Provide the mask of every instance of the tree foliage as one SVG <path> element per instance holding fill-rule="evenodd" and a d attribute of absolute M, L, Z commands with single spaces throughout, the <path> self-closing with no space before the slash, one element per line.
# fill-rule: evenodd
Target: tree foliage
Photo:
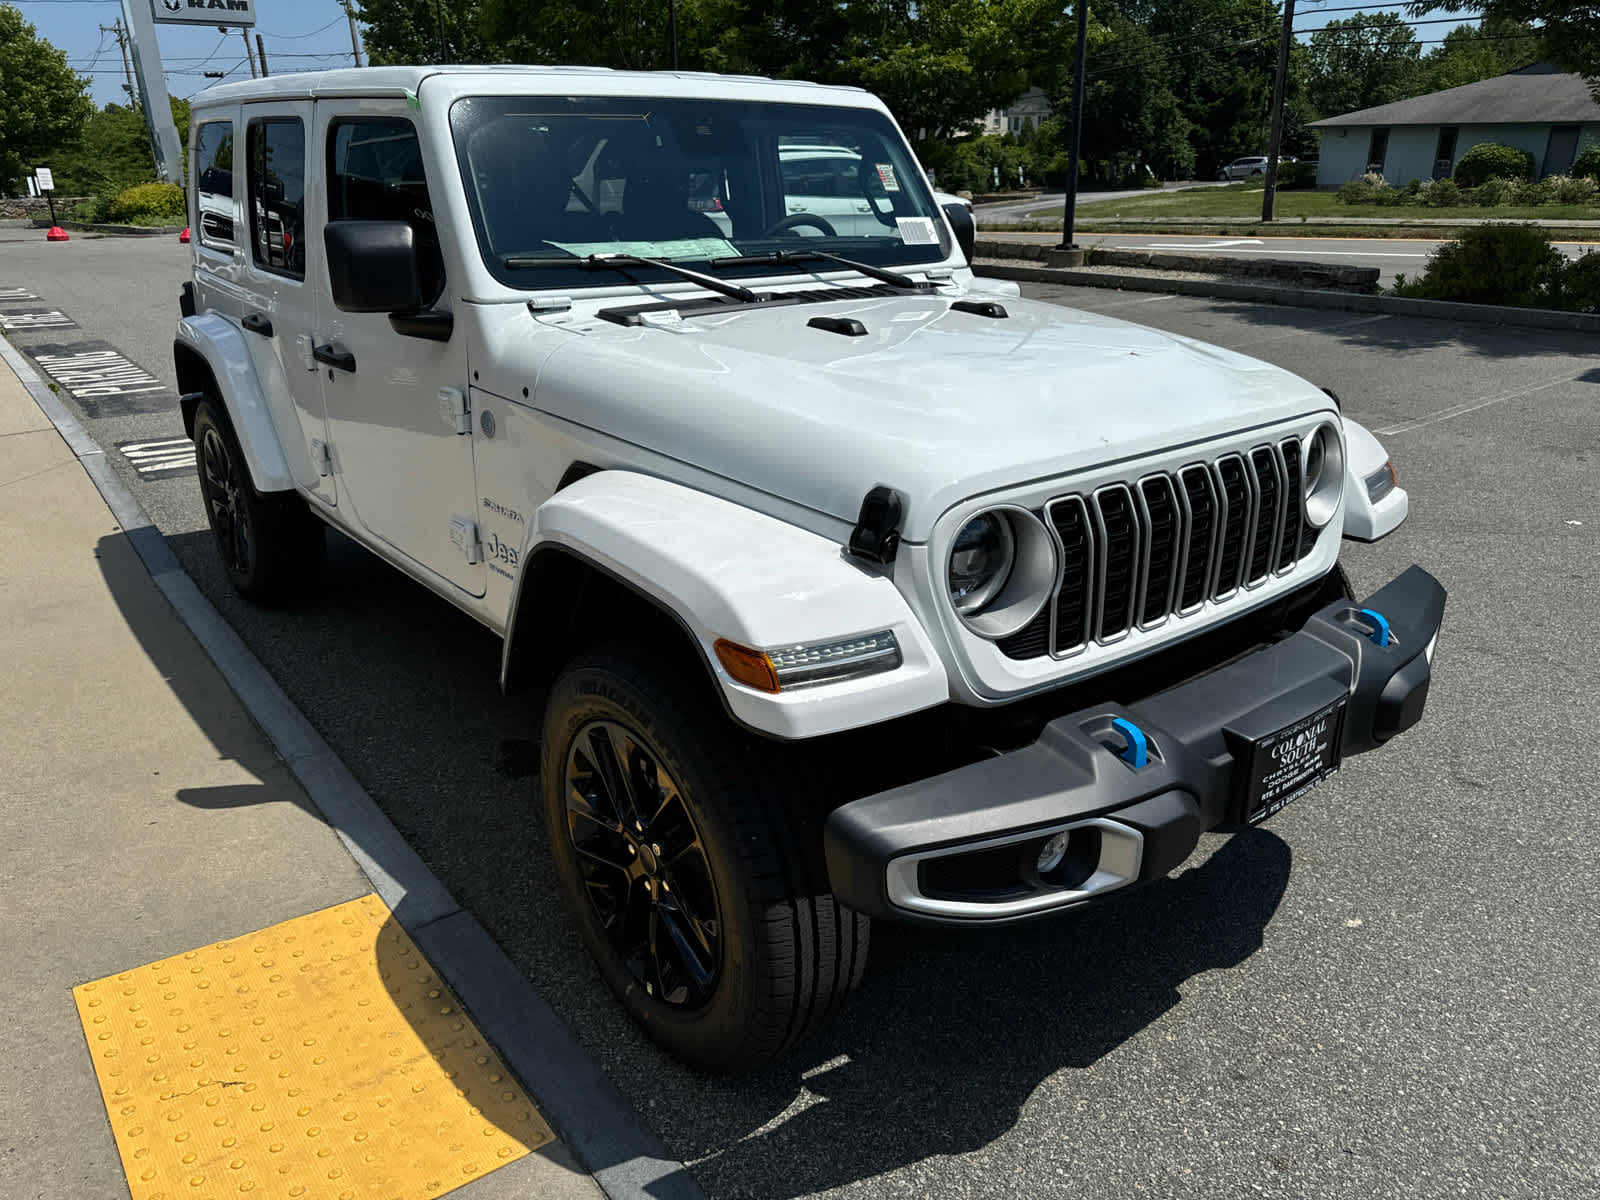
<path fill-rule="evenodd" d="M 1416 94 L 1422 50 L 1414 31 L 1394 12 L 1358 13 L 1347 19 L 1335 19 L 1311 35 L 1308 51 L 1307 93 L 1311 106 L 1323 116 L 1334 116 L 1396 101 Z"/>
<path fill-rule="evenodd" d="M 1513 26 L 1536 27 L 1541 36 L 1536 43 L 1529 43 L 1539 59 L 1583 76 L 1600 99 L 1600 5 L 1588 0 L 1414 0 L 1407 7 L 1413 17 L 1438 12 L 1474 15 Z"/>
<path fill-rule="evenodd" d="M 58 148 L 41 160 L 52 168 L 58 193 L 65 195 L 112 197 L 130 187 L 156 179 L 156 172 L 146 124 L 141 109 L 112 103 L 91 113 L 76 143 Z M 171 97 L 171 112 L 182 143 L 187 146 L 190 107 L 187 101 Z"/>
<path fill-rule="evenodd" d="M 41 38 L 15 7 L 0 3 L 0 188 L 7 188 L 32 167 L 41 163 L 49 153 L 76 139 L 93 110 L 85 82 L 68 67 L 65 53 Z"/>
<path fill-rule="evenodd" d="M 1529 25 L 1490 16 L 1476 26 L 1463 24 L 1448 32 L 1440 45 L 1424 57 L 1417 89 L 1419 94 L 1447 89 L 1494 77 L 1533 63 L 1538 59 L 1538 37 Z"/>

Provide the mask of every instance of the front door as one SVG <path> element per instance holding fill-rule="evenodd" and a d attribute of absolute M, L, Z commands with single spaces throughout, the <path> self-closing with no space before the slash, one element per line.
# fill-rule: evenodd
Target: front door
<path fill-rule="evenodd" d="M 1440 129 L 1436 143 L 1436 152 L 1432 178 L 1437 180 L 1452 176 L 1454 168 L 1455 153 L 1458 139 L 1458 129 L 1454 127 L 1445 127 Z"/>
<path fill-rule="evenodd" d="M 458 332 L 445 342 L 398 332 L 387 314 L 340 312 L 326 284 L 319 289 L 316 351 L 342 506 L 353 511 L 360 525 L 427 572 L 476 597 L 485 593 L 485 571 L 477 541 L 477 500 L 471 432 L 463 432 L 450 396 L 467 393 L 465 338 Z M 404 221 L 412 226 L 421 257 L 425 308 L 448 309 L 449 293 L 418 131 L 403 102 L 383 100 L 334 100 L 317 102 L 314 151 L 324 168 L 316 204 L 315 235 L 320 249 L 322 224 L 334 220 Z"/>

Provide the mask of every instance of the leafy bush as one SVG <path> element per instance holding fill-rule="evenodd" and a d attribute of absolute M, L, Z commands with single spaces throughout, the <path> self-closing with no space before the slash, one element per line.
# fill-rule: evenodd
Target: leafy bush
<path fill-rule="evenodd" d="M 1281 190 L 1299 190 L 1310 189 L 1316 187 L 1317 166 L 1316 162 L 1304 162 L 1299 161 L 1292 163 L 1279 163 L 1278 186 Z"/>
<path fill-rule="evenodd" d="M 1533 307 L 1547 306 L 1563 301 L 1566 261 L 1537 226 L 1526 224 L 1489 223 L 1466 230 L 1457 240 L 1442 245 L 1430 258 L 1421 277 L 1396 284 L 1396 293 L 1427 299 Z"/>
<path fill-rule="evenodd" d="M 116 195 L 105 207 L 105 220 L 117 224 L 156 225 L 184 220 L 186 212 L 184 190 L 179 184 L 147 183 L 133 186 Z"/>
<path fill-rule="evenodd" d="M 1476 189 L 1476 199 L 1479 206 L 1492 207 L 1514 205 L 1523 201 L 1526 186 L 1522 181 L 1512 178 L 1494 177 L 1487 180 Z"/>
<path fill-rule="evenodd" d="M 1567 205 L 1593 205 L 1600 194 L 1600 185 L 1593 178 L 1557 175 L 1548 177 L 1538 184 L 1544 203 Z"/>
<path fill-rule="evenodd" d="M 1392 187 L 1385 183 L 1380 183 L 1372 188 L 1370 195 L 1370 203 L 1381 206 L 1399 206 L 1410 202 L 1411 198 L 1405 190 Z"/>
<path fill-rule="evenodd" d="M 1476 186 L 1490 179 L 1530 179 L 1534 172 L 1534 158 L 1528 152 L 1497 143 L 1480 143 L 1467 151 L 1456 164 L 1455 179 L 1463 186 Z"/>
<path fill-rule="evenodd" d="M 1566 265 L 1561 276 L 1561 307 L 1578 312 L 1600 312 L 1600 252 L 1589 252 Z"/>
<path fill-rule="evenodd" d="M 1463 203 L 1462 188 L 1452 179 L 1447 178 L 1438 180 L 1430 180 L 1418 190 L 1418 199 L 1421 204 L 1430 207 L 1451 207 Z"/>
<path fill-rule="evenodd" d="M 1600 182 L 1600 143 L 1589 142 L 1575 160 L 1569 173 L 1574 178 L 1586 178 Z"/>

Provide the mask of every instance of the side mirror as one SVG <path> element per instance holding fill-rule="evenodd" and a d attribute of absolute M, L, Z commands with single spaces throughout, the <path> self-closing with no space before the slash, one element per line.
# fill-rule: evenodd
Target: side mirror
<path fill-rule="evenodd" d="M 336 306 L 345 312 L 415 313 L 422 305 L 422 294 L 418 256 L 413 229 L 407 222 L 341 220 L 329 222 L 324 228 L 324 240 L 331 292 Z"/>
<path fill-rule="evenodd" d="M 969 265 L 973 258 L 976 236 L 976 226 L 971 212 L 964 204 L 952 202 L 942 205 L 943 209 L 949 220 L 957 241 Z"/>

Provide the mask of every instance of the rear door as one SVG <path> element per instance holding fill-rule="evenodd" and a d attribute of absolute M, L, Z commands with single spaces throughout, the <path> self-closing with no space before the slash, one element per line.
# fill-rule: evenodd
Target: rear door
<path fill-rule="evenodd" d="M 486 570 L 478 548 L 477 496 L 470 425 L 464 430 L 454 402 L 468 393 L 465 336 L 457 331 L 444 341 L 402 333 L 385 313 L 351 313 L 337 309 L 325 278 L 318 285 L 315 345 L 321 355 L 319 376 L 344 508 L 352 509 L 362 526 L 428 573 L 476 597 L 485 593 Z M 321 181 L 309 225 L 320 259 L 323 225 L 330 220 L 404 221 L 411 226 L 421 258 L 425 310 L 449 311 L 451 303 L 420 134 L 403 100 L 337 99 L 317 103 L 314 143 Z"/>
<path fill-rule="evenodd" d="M 330 506 L 336 502 L 335 482 L 329 459 L 321 390 L 310 354 L 317 286 L 321 283 L 321 255 L 308 253 L 306 212 L 311 101 L 243 105 L 244 134 L 240 151 L 245 184 L 243 228 L 235 230 L 243 261 L 239 319 L 296 481 Z"/>

